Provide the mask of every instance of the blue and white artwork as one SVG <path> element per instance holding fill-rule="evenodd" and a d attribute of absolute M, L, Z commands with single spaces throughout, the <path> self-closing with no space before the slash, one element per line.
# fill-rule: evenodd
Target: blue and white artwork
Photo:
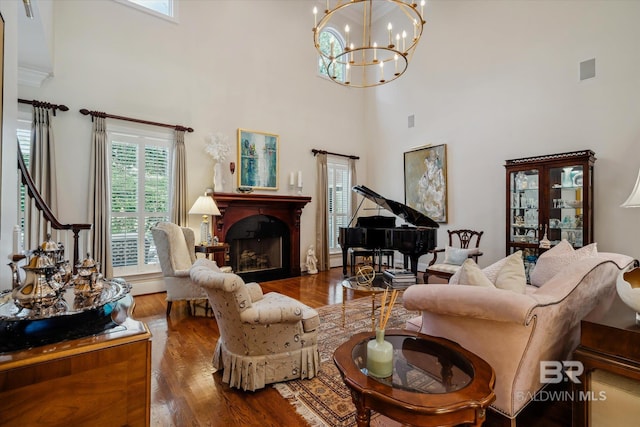
<path fill-rule="evenodd" d="M 278 151 L 279 139 L 278 135 L 238 129 L 238 143 L 239 185 L 242 187 L 251 187 L 257 189 L 278 190 Z"/>

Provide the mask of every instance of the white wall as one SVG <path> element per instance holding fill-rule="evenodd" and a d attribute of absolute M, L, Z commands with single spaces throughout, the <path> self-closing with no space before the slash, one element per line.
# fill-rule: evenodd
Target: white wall
<path fill-rule="evenodd" d="M 429 1 L 424 35 L 406 74 L 395 82 L 367 92 L 368 139 L 374 154 L 369 165 L 368 181 L 378 192 L 396 200 L 404 200 L 402 173 L 378 173 L 378 171 L 402 171 L 403 151 L 421 145 L 446 143 L 448 152 L 449 220 L 439 231 L 439 243 L 446 244 L 446 228 L 468 228 L 484 230 L 482 264 L 487 265 L 505 254 L 505 160 L 530 156 L 588 149 L 595 151 L 595 238 L 601 251 L 616 251 L 640 257 L 640 210 L 618 208 L 631 191 L 640 165 L 640 52 L 637 45 L 640 38 L 640 2 L 620 1 Z M 596 78 L 579 81 L 579 62 L 596 57 Z M 415 113 L 415 128 L 408 129 L 406 117 Z"/>
<path fill-rule="evenodd" d="M 1 170 L 2 174 L 0 193 L 0 260 L 0 290 L 11 288 L 11 277 L 10 270 L 6 265 L 9 261 L 7 257 L 12 251 L 12 233 L 13 225 L 16 224 L 18 211 L 16 206 L 17 194 L 16 120 L 17 116 L 17 24 L 18 2 L 4 2 L 0 3 L 0 11 L 5 22 L 4 31 L 3 105 L 2 124 L 2 143 L 0 147 L 2 154 Z"/>

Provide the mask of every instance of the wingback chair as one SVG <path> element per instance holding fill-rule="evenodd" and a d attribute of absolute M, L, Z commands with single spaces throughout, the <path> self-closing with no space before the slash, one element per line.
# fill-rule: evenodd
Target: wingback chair
<path fill-rule="evenodd" d="M 430 275 L 449 280 L 454 273 L 459 270 L 461 265 L 468 258 L 472 258 L 477 264 L 478 258 L 482 253 L 479 248 L 481 238 L 484 232 L 465 229 L 447 230 L 448 234 L 448 246 L 445 248 L 438 248 L 431 251 L 433 258 L 427 267 L 423 277 L 424 283 L 428 283 L 428 278 Z M 438 263 L 438 254 L 443 252 L 445 253 L 444 259 L 441 259 Z"/>
<path fill-rule="evenodd" d="M 181 227 L 176 224 L 168 222 L 158 222 L 151 230 L 156 247 L 167 291 L 167 305 L 166 316 L 170 315 L 173 301 L 184 300 L 189 301 L 206 299 L 206 295 L 200 286 L 192 282 L 189 272 L 196 258 L 195 253 L 195 236 L 192 229 L 185 227 Z"/>
<path fill-rule="evenodd" d="M 192 280 L 203 288 L 207 295 L 215 317 L 220 333 L 213 359 L 213 365 L 216 370 L 223 370 L 222 381 L 232 387 L 253 391 L 264 387 L 268 384 L 295 379 L 313 378 L 319 371 L 320 361 L 317 343 L 317 335 L 320 322 L 318 313 L 313 309 L 290 297 L 274 292 L 263 294 L 260 285 L 254 282 L 245 283 L 241 277 L 232 273 L 223 273 L 214 262 L 203 258 L 195 262 L 190 273 Z"/>

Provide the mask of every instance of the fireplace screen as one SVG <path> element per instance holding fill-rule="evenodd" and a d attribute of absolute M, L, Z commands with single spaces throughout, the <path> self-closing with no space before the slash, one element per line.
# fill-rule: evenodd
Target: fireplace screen
<path fill-rule="evenodd" d="M 231 252 L 236 255 L 236 261 L 232 264 L 237 266 L 237 272 L 240 273 L 282 268 L 282 237 L 268 237 L 270 238 L 246 239 L 237 239 L 233 241 L 234 248 Z"/>
<path fill-rule="evenodd" d="M 253 281 L 270 280 L 287 277 L 290 269 L 290 235 L 287 225 L 279 219 L 265 215 L 253 215 L 235 222 L 226 234 L 225 240 L 230 246 L 230 264 L 235 273 L 239 274 L 245 281 L 249 280 Z"/>

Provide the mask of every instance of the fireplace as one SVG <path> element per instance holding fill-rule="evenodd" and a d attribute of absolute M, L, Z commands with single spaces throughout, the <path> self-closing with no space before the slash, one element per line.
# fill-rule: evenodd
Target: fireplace
<path fill-rule="evenodd" d="M 300 265 L 300 218 L 303 208 L 311 199 L 310 197 L 257 194 L 214 193 L 213 196 L 221 213 L 217 218 L 214 232 L 220 240 L 230 244 L 230 265 L 236 274 L 240 275 L 246 281 L 264 281 L 299 276 L 301 272 Z"/>

